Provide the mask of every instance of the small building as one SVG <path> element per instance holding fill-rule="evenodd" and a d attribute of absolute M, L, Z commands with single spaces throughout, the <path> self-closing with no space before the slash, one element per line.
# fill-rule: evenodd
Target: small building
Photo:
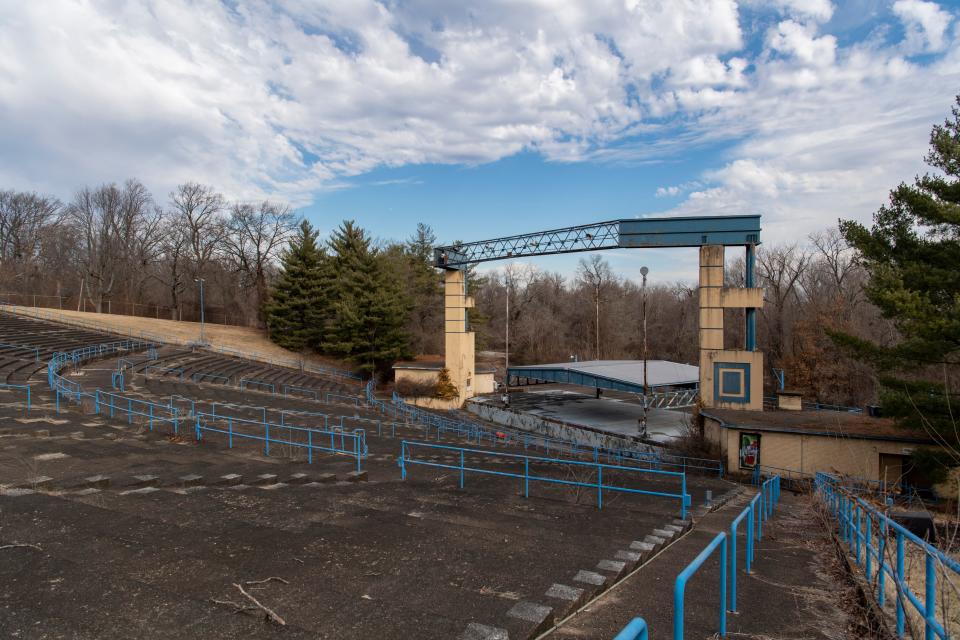
<path fill-rule="evenodd" d="M 860 413 L 806 410 L 740 411 L 721 409 L 709 409 L 701 412 L 704 434 L 707 440 L 719 446 L 726 469 L 730 472 L 749 474 L 759 465 L 763 473 L 779 473 L 786 477 L 811 476 L 818 472 L 838 473 L 883 483 L 904 483 L 914 486 L 929 486 L 910 468 L 909 457 L 916 448 L 937 446 L 925 433 L 908 430 L 898 426 L 890 419 L 870 417 Z"/>
<path fill-rule="evenodd" d="M 465 377 L 464 388 L 458 388 L 459 397 L 449 400 L 426 396 L 404 396 L 404 400 L 421 407 L 441 410 L 459 408 L 466 398 L 494 392 L 496 387 L 495 378 L 495 368 L 478 364 L 472 376 Z M 436 385 L 440 371 L 447 365 L 441 361 L 414 361 L 410 362 L 398 362 L 393 365 L 395 380 L 398 385 L 406 382 L 416 386 L 427 386 Z"/>

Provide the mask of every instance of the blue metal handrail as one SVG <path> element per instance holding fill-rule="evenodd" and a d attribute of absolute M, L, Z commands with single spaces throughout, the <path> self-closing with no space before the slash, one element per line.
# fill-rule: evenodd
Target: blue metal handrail
<path fill-rule="evenodd" d="M 94 402 L 95 413 L 99 416 L 104 409 L 109 409 L 109 417 L 113 418 L 118 411 L 127 415 L 127 423 L 131 424 L 135 415 L 147 419 L 150 431 L 154 431 L 154 423 L 167 423 L 171 425 L 175 434 L 179 434 L 179 426 L 182 418 L 177 408 L 165 404 L 153 402 L 96 389 L 94 392 L 81 392 L 80 398 L 86 397 Z"/>
<path fill-rule="evenodd" d="M 173 374 L 183 381 L 184 375 L 184 369 L 177 367 L 167 367 L 159 365 L 148 365 L 143 370 L 143 374 L 148 377 L 151 371 L 159 372 L 159 375 L 169 375 Z"/>
<path fill-rule="evenodd" d="M 731 541 L 730 556 L 730 611 L 736 613 L 737 532 L 740 524 L 747 519 L 746 536 L 745 570 L 749 575 L 754 558 L 755 540 L 761 540 L 762 528 L 758 525 L 765 519 L 772 516 L 774 508 L 780 499 L 780 476 L 775 476 L 765 481 L 758 492 L 730 525 L 730 533 L 720 532 L 712 540 L 688 566 L 677 576 L 674 587 L 674 640 L 681 640 L 684 636 L 684 621 L 685 587 L 688 580 L 696 572 L 716 549 L 720 546 L 720 586 L 719 593 L 721 610 L 720 614 L 719 635 L 726 636 L 726 627 L 727 601 L 726 597 L 727 553 L 728 537 Z M 643 636 L 635 635 L 646 630 L 646 626 L 634 625 L 640 618 L 636 618 L 616 636 L 615 640 L 632 640 Z"/>
<path fill-rule="evenodd" d="M 896 593 L 896 633 L 902 638 L 905 630 L 905 601 L 909 602 L 924 621 L 925 640 L 949 637 L 944 623 L 937 619 L 936 573 L 938 565 L 945 575 L 948 570 L 954 575 L 960 575 L 960 563 L 931 544 L 912 533 L 883 512 L 852 493 L 830 474 L 818 473 L 815 482 L 816 493 L 838 523 L 840 536 L 858 565 L 864 566 L 868 583 L 874 575 L 874 562 L 878 563 L 876 596 L 881 608 L 885 601 L 885 581 L 887 576 L 893 580 Z M 904 564 L 907 542 L 924 555 L 924 601 L 911 590 L 906 578 Z M 885 560 L 887 541 L 891 534 L 895 536 L 896 544 L 895 567 Z"/>
<path fill-rule="evenodd" d="M 362 470 L 361 461 L 367 457 L 368 451 L 364 429 L 355 429 L 352 433 L 341 430 L 334 430 L 273 423 L 210 413 L 196 412 L 195 431 L 197 442 L 202 441 L 204 432 L 220 433 L 228 436 L 228 447 L 233 449 L 233 438 L 240 438 L 264 441 L 264 455 L 269 456 L 270 443 L 283 444 L 306 449 L 309 463 L 313 461 L 313 451 L 317 450 L 350 456 L 356 459 L 357 471 Z M 235 427 L 263 427 L 263 436 L 247 433 Z M 305 435 L 306 442 L 293 440 L 293 432 Z M 288 439 L 277 438 L 278 431 L 288 433 Z M 225 424 L 226 428 L 217 428 L 212 424 Z M 329 436 L 329 447 L 324 443 Z M 347 442 L 353 446 L 348 448 Z M 270 435 L 273 428 L 274 435 Z"/>
<path fill-rule="evenodd" d="M 31 397 L 31 387 L 27 385 L 0 383 L 0 388 L 15 389 L 25 391 L 26 397 L 26 407 L 28 412 L 32 410 Z"/>
<path fill-rule="evenodd" d="M 863 414 L 863 409 L 859 407 L 853 407 L 834 404 L 828 404 L 817 402 L 809 403 L 803 402 L 804 408 L 819 411 L 830 411 L 855 414 Z"/>
<path fill-rule="evenodd" d="M 40 358 L 39 354 L 40 352 L 39 348 L 22 345 L 13 344 L 5 343 L 0 343 L 0 350 L 12 350 L 27 351 L 33 353 L 35 358 L 35 362 L 39 362 Z"/>
<path fill-rule="evenodd" d="M 686 584 L 692 576 L 718 547 L 720 548 L 720 607 L 719 636 L 726 637 L 726 582 L 727 560 L 727 532 L 720 532 L 716 536 L 687 567 L 682 570 L 675 580 L 674 591 L 674 617 L 673 621 L 674 635 L 674 640 L 684 640 L 684 606 Z"/>
<path fill-rule="evenodd" d="M 754 557 L 754 541 L 757 534 L 757 529 L 754 525 L 760 502 L 762 498 L 759 492 L 732 522 L 730 528 L 731 551 L 730 555 L 731 575 L 730 595 L 731 611 L 737 613 L 736 597 L 737 557 L 737 533 L 740 523 L 745 519 L 747 520 L 746 533 L 745 568 L 747 574 L 751 574 L 751 567 Z M 760 517 L 762 517 L 762 509 L 760 509 Z"/>
<path fill-rule="evenodd" d="M 637 617 L 632 620 L 615 636 L 614 640 L 649 640 L 649 630 L 646 622 L 642 617 Z"/>
<path fill-rule="evenodd" d="M 398 462 L 403 480 L 407 479 L 407 465 L 417 465 L 458 470 L 460 488 L 464 487 L 466 472 L 497 476 L 518 478 L 524 480 L 524 497 L 529 497 L 529 485 L 531 481 L 597 489 L 598 509 L 603 507 L 603 490 L 627 493 L 657 496 L 680 500 L 680 517 L 685 518 L 686 508 L 691 502 L 691 497 L 686 491 L 686 478 L 684 473 L 643 469 L 609 464 L 532 456 L 481 449 L 476 449 L 436 444 L 424 442 L 403 440 L 401 444 L 401 455 Z M 605 484 L 603 480 L 604 470 L 631 472 L 641 477 L 646 474 L 675 478 L 680 480 L 680 493 L 674 493 L 637 489 Z M 544 462 L 562 466 L 596 470 L 596 482 L 589 482 L 561 479 L 544 476 L 532 475 L 530 469 L 530 462 Z M 466 454 L 475 454 L 523 462 L 524 472 L 520 473 L 468 467 L 465 462 Z M 459 465 L 452 465 L 413 458 L 411 454 L 416 448 L 449 451 L 459 454 Z"/>
<path fill-rule="evenodd" d="M 312 389 L 285 384 L 282 388 L 284 397 L 295 394 L 290 392 L 296 392 L 310 397 L 314 400 L 318 399 L 317 391 Z"/>
<path fill-rule="evenodd" d="M 365 387 L 367 404 L 385 414 L 391 413 L 396 417 L 402 416 L 436 430 L 437 439 L 447 433 L 480 444 L 486 441 L 493 445 L 507 445 L 539 448 L 546 454 L 552 453 L 579 457 L 587 454 L 595 461 L 605 460 L 609 463 L 622 464 L 637 463 L 658 469 L 672 469 L 683 472 L 695 470 L 723 475 L 723 465 L 721 461 L 653 453 L 626 448 L 614 449 L 583 445 L 571 439 L 558 439 L 502 426 L 492 429 L 478 423 L 461 420 L 452 420 L 408 404 L 394 391 L 390 405 L 374 396 L 375 382 L 372 378 Z"/>
<path fill-rule="evenodd" d="M 239 382 L 239 386 L 241 390 L 245 390 L 252 385 L 257 389 L 261 389 L 268 390 L 270 394 L 275 394 L 275 385 L 272 383 L 250 378 L 241 378 Z"/>
<path fill-rule="evenodd" d="M 737 533 L 740 523 L 745 519 L 747 520 L 746 533 L 745 572 L 750 575 L 755 553 L 755 541 L 762 540 L 762 523 L 773 516 L 774 511 L 780 500 L 780 476 L 775 476 L 763 482 L 758 493 L 752 498 L 750 502 L 732 522 L 730 528 L 731 551 L 730 556 L 730 568 L 731 586 L 730 590 L 731 612 L 737 612 L 736 597 L 737 567 Z"/>
<path fill-rule="evenodd" d="M 228 377 L 216 374 L 200 372 L 192 373 L 191 379 L 195 384 L 209 380 L 218 381 L 222 380 L 224 384 L 229 384 L 230 380 Z"/>

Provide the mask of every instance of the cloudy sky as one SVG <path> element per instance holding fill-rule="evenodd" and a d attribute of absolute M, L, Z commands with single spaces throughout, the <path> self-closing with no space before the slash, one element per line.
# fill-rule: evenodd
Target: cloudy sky
<path fill-rule="evenodd" d="M 960 86 L 960 6 L 919 0 L 829 2 L 825 0 L 589 0 L 525 0 L 458 3 L 441 0 L 263 0 L 30 0 L 0 0 L 0 187 L 42 191 L 67 200 L 78 186 L 138 177 L 162 203 L 173 185 L 186 180 L 205 181 L 235 199 L 272 198 L 290 201 L 326 232 L 343 218 L 354 218 L 380 238 L 405 238 L 419 220 L 433 225 L 441 240 L 476 239 L 609 219 L 657 214 L 762 213 L 765 242 L 794 242 L 845 217 L 867 220 L 893 186 L 925 170 L 923 160 L 931 125 L 944 119 Z M 691 275 L 689 252 L 608 252 L 624 276 L 646 261 L 662 279 Z M 570 271 L 575 257 L 538 260 L 538 266 Z"/>

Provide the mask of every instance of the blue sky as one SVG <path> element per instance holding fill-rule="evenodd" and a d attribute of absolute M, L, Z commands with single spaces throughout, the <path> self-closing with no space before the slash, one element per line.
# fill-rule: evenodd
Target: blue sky
<path fill-rule="evenodd" d="M 658 197 L 655 192 L 663 185 L 694 180 L 723 154 L 723 145 L 713 145 L 696 156 L 630 166 L 588 162 L 551 163 L 533 152 L 522 152 L 499 161 L 475 166 L 447 165 L 425 165 L 377 170 L 351 181 L 351 187 L 322 194 L 302 211 L 322 229 L 344 217 L 354 219 L 380 239 L 404 239 L 410 236 L 417 222 L 430 223 L 440 242 L 467 241 L 656 213 L 669 209 L 680 197 Z M 643 252 L 633 251 L 604 252 L 604 257 L 617 267 L 620 276 L 635 277 L 641 263 L 648 265 L 664 279 L 689 278 L 696 272 L 695 253 L 688 251 L 657 251 Z M 540 268 L 570 273 L 582 255 L 538 258 L 529 262 Z M 497 268 L 500 263 L 490 263 L 481 269 Z"/>
<path fill-rule="evenodd" d="M 137 177 L 149 187 L 162 207 L 175 184 L 190 180 L 213 185 L 232 200 L 286 200 L 326 232 L 345 218 L 355 219 L 381 239 L 405 239 L 420 221 L 432 225 L 441 241 L 469 240 L 638 215 L 762 214 L 767 243 L 799 242 L 844 218 L 868 220 L 895 184 L 921 172 L 930 126 L 946 117 L 960 85 L 960 9 L 954 1 L 692 0 L 665 3 L 646 0 L 487 0 L 468 4 L 433 0 L 273 0 L 269 2 L 202 0 L 45 0 L 0 6 L 0 187 L 41 191 L 68 200 L 79 186 Z M 631 278 L 644 262 L 663 280 L 694 277 L 691 252 L 620 252 L 605 253 L 620 273 Z M 578 256 L 538 259 L 535 266 L 572 274 Z"/>

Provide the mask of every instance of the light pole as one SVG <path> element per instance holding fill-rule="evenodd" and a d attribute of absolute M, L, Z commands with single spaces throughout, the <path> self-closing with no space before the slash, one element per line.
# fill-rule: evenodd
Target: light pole
<path fill-rule="evenodd" d="M 643 416 L 641 420 L 640 431 L 640 436 L 645 438 L 647 430 L 648 394 L 649 390 L 648 375 L 647 331 L 647 295 L 646 291 L 647 277 L 649 270 L 646 266 L 642 266 L 640 270 L 642 278 L 642 322 L 643 330 L 642 347 L 643 369 Z"/>
<path fill-rule="evenodd" d="M 601 280 L 598 275 L 596 282 L 595 289 L 596 321 L 595 325 L 596 335 L 596 358 L 599 362 L 600 358 L 600 326 L 599 324 L 600 312 L 599 304 Z"/>
<path fill-rule="evenodd" d="M 204 326 L 205 317 L 204 312 L 204 291 L 203 287 L 204 283 L 204 278 L 195 278 L 195 282 L 199 283 L 200 303 L 201 324 L 200 331 L 200 344 L 205 345 Z"/>
<path fill-rule="evenodd" d="M 502 398 L 504 405 L 509 405 L 509 335 L 510 313 L 510 293 L 512 280 L 508 271 L 505 278 L 506 290 L 505 301 L 505 365 L 504 392 Z"/>

